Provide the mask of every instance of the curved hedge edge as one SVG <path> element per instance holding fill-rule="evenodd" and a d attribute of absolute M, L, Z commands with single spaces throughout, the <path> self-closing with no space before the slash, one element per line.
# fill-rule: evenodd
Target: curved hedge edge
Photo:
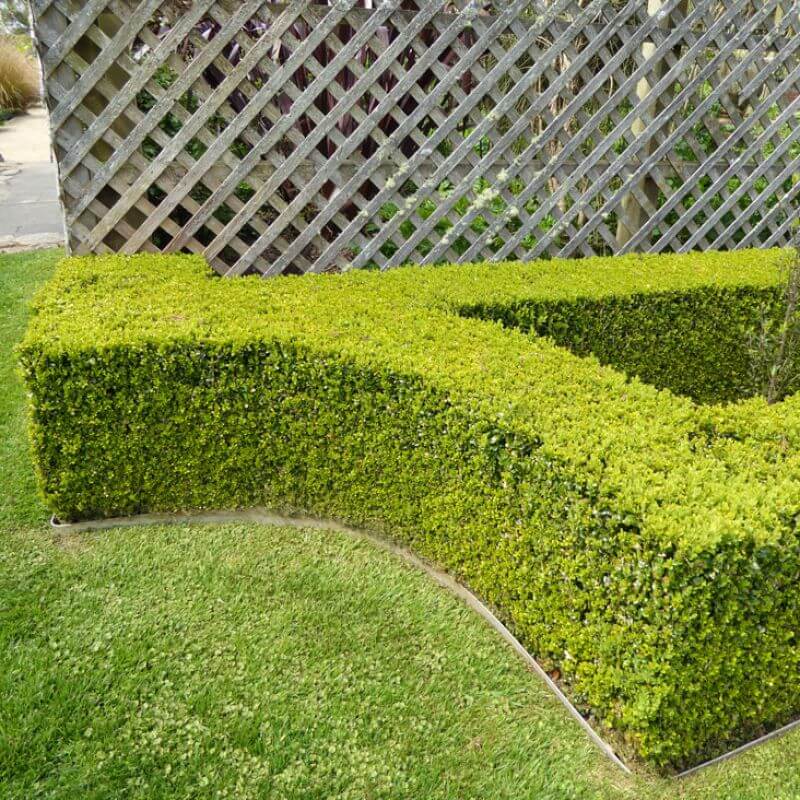
<path fill-rule="evenodd" d="M 465 585 L 437 566 L 420 557 L 409 548 L 375 532 L 349 526 L 334 520 L 304 515 L 289 515 L 261 507 L 244 510 L 217 510 L 171 513 L 154 513 L 70 523 L 62 523 L 52 516 L 51 527 L 58 533 L 76 533 L 94 530 L 106 530 L 118 527 L 134 527 L 165 524 L 218 524 L 228 522 L 250 522 L 265 526 L 277 526 L 338 532 L 366 542 L 403 560 L 429 577 L 442 588 L 448 591 L 463 602 L 483 619 L 514 651 L 532 672 L 537 675 L 579 724 L 595 746 L 622 771 L 630 775 L 632 771 L 570 701 L 561 689 L 522 644 L 485 603 Z"/>

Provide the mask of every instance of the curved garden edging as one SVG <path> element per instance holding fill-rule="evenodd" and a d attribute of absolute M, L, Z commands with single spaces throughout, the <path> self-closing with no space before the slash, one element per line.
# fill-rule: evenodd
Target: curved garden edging
<path fill-rule="evenodd" d="M 375 533 L 345 525 L 335 521 L 306 516 L 286 516 L 261 507 L 237 511 L 213 511 L 173 513 L 157 513 L 70 523 L 59 522 L 54 516 L 51 520 L 51 527 L 58 532 L 80 532 L 124 527 L 184 523 L 216 524 L 228 522 L 248 522 L 268 526 L 276 526 L 334 531 L 368 541 L 375 546 L 400 558 L 425 573 L 439 585 L 460 599 L 472 610 L 485 620 L 544 683 L 581 726 L 596 747 L 618 767 L 630 775 L 631 770 L 619 757 L 610 745 L 602 739 L 564 694 L 559 687 L 513 634 L 475 594 L 447 573 L 421 558 L 410 550 Z"/>
<path fill-rule="evenodd" d="M 70 523 L 63 523 L 51 517 L 51 527 L 57 532 L 61 533 L 166 524 L 218 524 L 228 522 L 248 522 L 262 525 L 334 531 L 363 540 L 399 558 L 424 573 L 441 587 L 458 598 L 482 618 L 519 657 L 531 671 L 537 675 L 576 721 L 596 747 L 613 763 L 626 774 L 632 774 L 632 770 L 616 753 L 609 743 L 602 738 L 570 701 L 550 676 L 514 635 L 482 601 L 467 587 L 439 568 L 421 558 L 411 550 L 373 532 L 346 525 L 336 521 L 307 516 L 288 516 L 262 507 L 243 510 L 229 510 L 171 513 L 156 513 Z M 684 778 L 733 758 L 800 727 L 799 719 L 730 751 L 677 774 L 675 778 Z"/>

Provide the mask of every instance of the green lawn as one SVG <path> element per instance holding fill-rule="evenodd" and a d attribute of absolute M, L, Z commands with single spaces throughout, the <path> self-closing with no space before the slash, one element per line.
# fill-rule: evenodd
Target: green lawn
<path fill-rule="evenodd" d="M 604 760 L 552 696 L 482 621 L 424 577 L 390 555 L 345 535 L 245 525 L 177 526 L 56 537 L 47 527 L 47 514 L 37 500 L 25 442 L 23 396 L 10 351 L 24 329 L 27 299 L 52 270 L 57 252 L 0 258 L 0 798 L 17 798 L 421 798 L 593 798 L 784 799 L 800 797 L 800 731 L 683 783 L 643 775 L 628 779 Z"/>

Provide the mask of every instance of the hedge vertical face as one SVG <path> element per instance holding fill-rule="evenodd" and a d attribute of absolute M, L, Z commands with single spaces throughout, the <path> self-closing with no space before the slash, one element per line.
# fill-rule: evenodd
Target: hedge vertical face
<path fill-rule="evenodd" d="M 613 731 L 621 747 L 662 765 L 691 765 L 800 712 L 800 650 L 795 631 L 800 612 L 800 397 L 772 407 L 757 398 L 721 405 L 713 400 L 739 396 L 741 369 L 737 353 L 717 344 L 736 340 L 759 308 L 776 300 L 780 252 L 429 268 L 302 279 L 220 281 L 193 256 L 68 259 L 41 297 L 20 355 L 32 400 L 33 443 L 42 490 L 54 513 L 66 519 L 177 509 L 261 505 L 304 510 L 387 531 L 464 579 L 500 611 L 542 661 L 559 669 L 574 700 Z M 579 343 L 626 361 L 656 383 L 682 385 L 703 400 L 703 405 L 566 350 L 571 330 Z M 707 340 L 708 362 L 670 361 L 664 355 L 663 332 L 688 331 Z M 603 317 L 611 321 L 605 342 L 596 325 Z M 714 324 L 691 327 L 698 312 Z M 654 320 L 649 330 L 636 330 L 643 318 Z"/>
<path fill-rule="evenodd" d="M 791 223 L 798 210 L 797 156 L 800 150 L 799 0 L 664 2 L 605 0 L 494 1 L 404 0 L 266 3 L 261 0 L 94 0 L 82 3 L 34 0 L 34 10 L 72 249 L 77 253 L 158 251 L 202 253 L 219 273 L 232 274 L 336 271 L 351 265 L 388 267 L 410 262 L 465 261 L 779 245 L 788 242 Z"/>
<path fill-rule="evenodd" d="M 779 324 L 782 319 L 783 287 L 777 287 L 773 292 L 764 292 L 756 304 L 749 288 L 733 288 L 721 294 L 717 289 L 695 291 L 690 294 L 673 292 L 612 298 L 553 301 L 533 299 L 512 305 L 478 306 L 461 310 L 466 316 L 500 321 L 508 327 L 547 337 L 579 356 L 594 355 L 602 362 L 656 387 L 689 397 L 702 405 L 742 400 L 758 393 L 749 346 L 750 335 L 759 328 L 766 316 Z"/>

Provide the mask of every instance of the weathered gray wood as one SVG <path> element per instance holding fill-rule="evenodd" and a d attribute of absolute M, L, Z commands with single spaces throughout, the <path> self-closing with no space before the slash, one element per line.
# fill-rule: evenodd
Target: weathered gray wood
<path fill-rule="evenodd" d="M 49 77 L 70 50 L 74 48 L 90 26 L 96 22 L 100 14 L 107 5 L 107 0 L 89 0 L 83 7 L 77 16 L 71 23 L 67 32 L 58 39 L 57 43 L 43 54 L 41 62 L 45 77 Z"/>
<path fill-rule="evenodd" d="M 652 175 L 647 175 L 638 189 L 645 197 L 645 203 L 637 202 L 636 193 L 632 192 L 624 198 L 617 228 L 617 242 L 622 248 L 633 237 L 646 219 L 655 211 L 660 190 L 659 181 Z M 663 97 L 653 96 L 649 79 L 643 78 L 637 86 L 637 96 L 641 102 L 639 106 L 645 106 L 649 119 L 658 114 L 658 110 L 664 106 Z M 659 27 L 666 29 L 676 26 L 676 19 L 670 14 L 666 12 L 664 0 L 648 0 L 647 10 L 649 16 L 657 18 Z M 645 60 L 652 61 L 657 46 L 651 40 L 642 43 L 642 54 Z M 654 65 L 652 73 L 657 80 L 663 77 L 668 70 L 667 60 Z M 643 119 L 635 119 L 632 126 L 632 134 L 639 137 L 646 126 Z M 683 2 L 678 7 L 681 19 L 685 18 L 689 2 Z M 653 138 L 648 144 L 646 150 L 649 154 L 656 148 L 656 142 Z M 651 105 L 647 105 L 647 100 L 651 100 Z"/>
<path fill-rule="evenodd" d="M 711 102 L 706 99 L 699 104 L 701 112 L 693 111 L 688 124 L 684 118 L 672 133 L 667 147 L 659 147 L 656 152 L 645 158 L 640 154 L 664 120 L 655 120 L 643 130 L 640 137 L 632 141 L 624 152 L 625 161 L 636 164 L 636 169 L 623 187 L 612 195 L 613 202 L 605 201 L 602 207 L 596 211 L 583 227 L 572 236 L 565 247 L 559 249 L 556 234 L 544 235 L 532 250 L 534 256 L 556 251 L 559 255 L 581 246 L 590 230 L 601 222 L 606 215 L 619 208 L 627 192 L 633 191 L 653 164 L 673 148 L 675 143 L 699 121 L 721 93 L 719 86 Z M 612 167 L 601 173 L 592 169 L 591 159 L 587 159 L 586 165 L 577 171 L 578 175 L 590 177 L 592 185 L 591 191 L 582 193 L 571 208 L 578 212 L 586 210 L 594 193 L 607 188 L 617 174 Z M 555 201 L 565 195 L 574 184 L 561 186 L 548 201 L 532 215 L 532 221 L 539 225 L 553 209 Z M 693 39 L 692 46 L 703 52 L 718 31 L 724 29 L 727 20 L 722 16 L 699 37 Z M 694 96 L 691 83 L 682 93 L 672 100 L 663 113 L 664 118 L 669 120 L 678 115 L 687 96 Z M 629 124 L 623 120 L 592 153 L 607 153 L 618 138 L 624 136 Z M 665 92 L 681 75 L 681 64 L 677 63 L 651 90 L 655 93 Z M 715 74 L 720 57 L 719 52 L 710 63 L 705 63 L 693 81 L 702 86 L 708 78 Z M 669 54 L 676 36 L 686 38 L 691 34 L 674 30 L 669 38 L 657 48 L 656 55 L 659 61 Z M 699 15 L 708 12 L 708 7 L 714 3 L 697 3 L 695 11 Z M 577 147 L 584 137 L 582 132 L 567 148 Z M 738 0 L 733 7 L 738 11 L 747 4 Z M 642 70 L 647 71 L 652 65 L 645 61 Z M 638 115 L 638 107 L 634 106 L 631 115 Z M 641 79 L 641 71 L 637 69 L 636 80 Z M 521 197 L 530 194 L 527 189 Z M 692 55 L 687 52 L 686 60 Z"/>
<path fill-rule="evenodd" d="M 267 151 L 291 128 L 308 109 L 315 98 L 348 63 L 368 41 L 399 5 L 400 0 L 393 0 L 383 5 L 345 46 L 341 48 L 334 58 L 317 76 L 302 97 L 293 103 L 290 112 L 282 116 L 269 131 L 238 164 L 206 202 L 201 211 L 188 225 L 176 242 L 176 247 L 182 247 L 212 213 L 216 205 L 232 193 L 236 186 L 250 175 Z M 239 214 L 226 227 L 222 234 L 206 252 L 212 258 L 224 248 L 246 220 L 248 211 L 253 212 L 274 194 L 286 173 L 297 169 L 304 159 L 310 155 L 323 137 L 332 130 L 337 118 L 331 115 L 314 129 L 291 154 L 285 163 L 284 169 L 278 170 L 256 192 Z M 389 66 L 402 47 L 406 46 L 428 20 L 421 14 L 386 51 L 380 55 L 374 66 L 375 72 Z M 360 98 L 367 87 L 359 80 L 336 105 L 346 113 L 350 113 L 354 102 Z M 329 168 L 328 163 L 320 163 L 318 169 L 322 173 Z"/>
<path fill-rule="evenodd" d="M 624 47 L 612 57 L 600 72 L 589 80 L 586 87 L 588 93 L 593 94 L 602 83 L 614 74 L 615 70 L 628 55 L 639 46 L 639 39 L 648 35 L 650 28 L 656 25 L 654 20 L 645 24 L 636 36 L 628 42 L 628 49 Z M 568 68 L 554 79 L 550 87 L 537 98 L 536 110 L 543 112 L 545 107 L 557 96 L 566 93 L 566 83 L 591 55 L 591 51 L 585 49 L 579 56 L 572 59 Z M 482 213 L 484 207 L 479 196 L 470 209 L 458 221 L 451 231 L 453 236 L 462 236 L 470 224 Z M 519 135 L 525 120 L 522 118 L 499 140 L 497 145 L 481 165 L 481 169 L 485 162 L 492 160 L 495 152 L 499 153 Z M 441 215 L 438 208 L 421 229 L 424 235 L 428 235 Z M 622 21 L 638 3 L 629 4 L 620 10 L 614 20 L 617 28 Z M 548 127 L 556 134 L 563 129 L 572 115 L 561 115 L 564 122 L 560 125 L 552 120 Z M 479 178 L 479 170 L 474 171 L 461 182 L 460 186 L 467 192 L 469 185 Z M 541 150 L 545 143 L 540 141 L 529 144 L 529 151 Z M 441 244 L 432 251 L 432 258 L 443 256 Z M 552 57 L 549 52 L 540 57 L 543 62 Z M 508 183 L 513 176 L 509 173 L 503 183 Z M 582 98 L 578 97 L 575 104 L 579 105 Z M 587 9 L 587 14 L 593 10 L 591 5 Z M 404 255 L 409 249 L 407 245 L 403 250 Z M 559 163 L 562 156 L 559 152 Z"/>
<path fill-rule="evenodd" d="M 547 72 L 552 62 L 570 50 L 571 42 L 597 10 L 604 3 L 593 0 L 575 19 L 572 24 L 557 37 L 546 53 L 535 52 L 534 64 L 529 72 L 505 95 L 492 98 L 498 100 L 491 114 L 483 118 L 469 135 L 459 145 L 428 181 L 426 187 L 435 190 L 435 186 L 448 175 L 450 165 L 462 158 L 484 137 L 490 133 L 495 121 L 493 115 L 504 115 L 522 94 L 536 81 Z M 459 184 L 455 192 L 438 206 L 434 214 L 425 221 L 419 230 L 425 233 L 432 229 L 434 224 L 454 208 L 459 194 L 469 192 L 471 185 L 482 176 L 484 164 L 493 161 L 492 154 L 503 152 L 528 124 L 525 116 L 520 116 L 508 132 L 503 135 L 492 149 Z M 543 112 L 547 106 L 560 92 L 579 69 L 582 63 L 572 58 L 567 69 L 558 75 L 547 90 L 536 97 L 534 105 L 530 109 L 534 114 Z M 518 57 L 515 46 L 494 69 L 505 69 L 507 60 L 513 61 Z M 407 241 L 399 250 L 401 259 L 411 253 L 413 244 Z M 519 42 L 527 49 L 536 46 L 520 38 Z M 364 256 L 371 255 L 376 249 L 374 243 Z M 475 199 L 479 202 L 487 193 L 483 192 Z M 499 191 L 496 184 L 487 191 Z M 471 212 L 475 212 L 477 204 L 473 202 Z M 393 230 L 396 223 L 394 219 L 390 225 Z M 587 58 L 588 54 L 584 52 L 581 57 Z"/>
<path fill-rule="evenodd" d="M 543 32 L 543 27 L 534 26 L 527 31 L 525 39 L 518 40 L 515 46 L 494 69 L 501 75 L 506 64 L 527 50 L 538 35 Z M 425 107 L 420 107 L 412 114 L 405 118 L 398 128 L 382 146 L 382 150 L 392 146 L 407 132 L 414 128 L 426 112 Z M 385 185 L 378 195 L 367 203 L 365 218 L 369 218 L 378 212 L 383 203 L 398 195 L 396 181 L 394 185 Z M 343 193 L 345 197 L 361 183 L 370 177 L 370 164 L 368 163 L 344 186 Z M 444 94 L 458 78 L 453 72 L 438 83 L 432 94 L 434 100 Z M 438 129 L 429 146 L 432 151 L 446 134 L 456 126 L 458 120 L 450 119 L 446 126 Z M 403 165 L 407 173 L 429 155 L 424 149 L 419 149 Z M 460 32 L 464 20 L 455 20 L 442 35 L 445 46 L 450 43 L 452 36 Z M 423 66 L 432 65 L 441 48 L 427 50 L 422 62 Z M 331 253 L 331 247 L 320 258 L 318 270 L 326 269 Z M 494 27 L 501 30 L 506 21 L 501 16 L 488 31 L 488 35 L 493 38 L 495 34 Z M 480 88 L 468 101 L 469 111 L 476 105 L 482 94 Z M 468 64 L 480 55 L 482 43 L 471 49 L 472 56 L 466 59 Z M 414 78 L 415 72 L 411 70 L 395 88 L 404 89 L 404 83 Z M 361 224 L 356 220 L 345 229 L 344 236 L 354 232 Z M 282 258 L 270 267 L 271 274 L 279 273 Z M 326 220 L 329 213 L 327 208 L 315 222 L 318 226 Z M 509 5 L 508 14 L 513 14 L 523 3 Z M 562 0 L 555 10 L 568 6 L 570 0 Z M 251 247 L 250 258 L 255 258 L 255 250 Z M 386 97 L 379 110 L 386 104 Z M 302 243 L 303 237 L 302 233 L 299 238 Z"/>
<path fill-rule="evenodd" d="M 593 181 L 598 177 L 597 167 L 603 159 L 609 167 L 618 170 L 628 165 L 630 172 L 625 183 L 630 191 L 636 190 L 631 178 L 638 168 L 638 162 L 626 151 L 623 158 L 612 159 L 613 145 L 624 135 L 637 111 L 635 88 L 651 68 L 651 63 L 643 60 L 632 74 L 628 75 L 603 104 L 564 145 L 558 156 L 559 162 L 566 158 L 575 158 L 591 136 L 608 116 L 614 115 L 614 111 L 627 99 L 633 104 L 629 115 L 614 118 L 615 127 L 570 174 L 561 181 L 558 187 L 530 217 L 529 226 L 511 237 L 496 255 L 500 258 L 511 256 L 529 230 L 535 230 L 562 202 L 571 188 L 584 178 Z M 532 143 L 523 154 L 523 158 L 529 158 L 533 149 L 545 147 L 563 128 L 564 121 L 579 113 L 584 98 L 577 96 L 566 106 L 556 122 L 549 125 L 536 143 Z M 518 205 L 524 204 L 546 190 L 548 176 L 558 168 L 558 164 L 551 164 L 537 175 L 516 199 Z M 667 53 L 680 41 L 684 34 L 674 29 L 660 44 L 657 53 Z M 641 38 L 658 32 L 655 19 L 651 17 L 641 30 Z M 706 9 L 699 3 L 686 22 L 691 26 L 701 19 Z M 663 76 L 653 91 L 658 91 L 668 86 L 678 70 L 674 67 L 668 76 Z M 507 215 L 490 227 L 492 235 L 508 222 Z M 698 46 L 705 46 L 714 29 L 708 31 L 697 42 Z M 634 50 L 642 44 L 638 36 L 631 44 Z M 744 6 L 744 0 L 739 0 L 739 6 Z M 722 26 L 724 22 L 720 21 L 716 24 Z M 549 241 L 545 235 L 542 241 Z M 674 5 L 681 0 L 673 0 Z"/>
<path fill-rule="evenodd" d="M 800 164 L 790 162 L 781 169 L 780 165 L 788 155 L 792 146 L 800 137 L 800 126 L 793 126 L 789 134 L 765 160 L 760 160 L 759 169 L 744 177 L 740 186 L 714 211 L 709 202 L 734 177 L 742 177 L 740 163 L 760 157 L 769 137 L 768 131 L 754 137 L 743 153 L 728 156 L 728 150 L 748 133 L 758 119 L 758 113 L 768 110 L 786 90 L 786 86 L 800 80 L 800 64 L 787 79 L 768 95 L 758 106 L 758 110 L 738 132 L 736 138 L 724 143 L 721 157 L 727 160 L 727 167 L 717 175 L 712 183 L 701 195 L 699 209 L 709 209 L 709 220 L 690 238 L 689 243 L 693 245 L 699 242 L 702 235 L 738 202 L 747 192 L 752 191 L 757 180 L 764 174 L 773 174 L 772 183 L 777 185 L 793 173 L 800 171 Z M 630 243 L 634 247 L 648 235 L 654 227 L 662 222 L 670 211 L 678 207 L 684 195 L 677 193 L 660 208 L 655 216 L 643 226 Z M 777 125 L 790 123 L 800 109 L 800 95 L 774 120 Z M 693 187 L 703 174 L 697 169 L 690 183 Z M 666 234 L 677 233 L 681 224 L 679 219 Z"/>
<path fill-rule="evenodd" d="M 632 148 L 641 159 L 641 164 L 637 172 L 637 179 L 641 182 L 641 177 L 653 168 L 654 160 L 661 157 L 673 146 L 672 140 L 691 130 L 711 109 L 714 104 L 722 100 L 728 88 L 738 76 L 745 73 L 749 64 L 749 60 L 743 60 L 721 81 L 714 85 L 694 110 L 677 124 L 672 135 L 663 142 L 650 154 L 642 153 L 661 122 L 657 119 L 651 121 L 644 129 L 641 136 L 632 144 Z M 698 79 L 704 82 L 712 76 L 716 75 L 719 64 L 725 57 L 725 51 L 721 50 L 701 68 L 698 74 Z M 624 191 L 618 189 L 606 199 L 599 211 L 601 215 L 620 205 L 624 196 Z M 766 18 L 773 12 L 778 0 L 773 0 L 764 4 L 753 18 L 759 20 Z M 745 29 L 739 29 L 728 41 L 727 49 L 733 50 L 737 48 L 746 34 Z M 677 94 L 673 101 L 668 104 L 664 114 L 671 116 L 674 108 L 685 101 L 686 89 Z M 571 245 L 584 241 L 589 232 L 588 225 L 575 234 L 574 241 Z M 613 177 L 607 169 L 600 180 L 600 185 L 606 187 Z M 590 197 L 585 193 L 575 204 L 581 206 L 589 202 Z M 564 255 L 568 247 L 564 247 L 559 255 Z"/>
<path fill-rule="evenodd" d="M 790 123 L 796 103 L 792 103 L 774 120 L 766 120 L 767 124 L 762 136 L 753 129 L 763 123 L 770 108 L 778 104 L 782 96 L 796 83 L 799 74 L 796 66 L 786 79 L 778 83 L 774 82 L 774 72 L 785 62 L 793 61 L 792 57 L 800 47 L 800 42 L 796 39 L 788 44 L 770 64 L 759 69 L 751 75 L 752 65 L 745 69 L 750 80 L 743 88 L 739 98 L 749 101 L 755 94 L 762 95 L 766 86 L 770 92 L 757 104 L 749 118 L 737 120 L 735 132 L 729 137 L 719 141 L 714 156 L 728 164 L 724 170 L 713 175 L 714 181 L 702 194 L 698 208 L 704 210 L 716 193 L 724 191 L 727 183 L 732 177 L 742 177 L 742 172 L 747 172 L 741 188 L 734 193 L 735 197 L 741 197 L 763 174 L 772 174 L 774 169 L 779 169 L 778 159 L 785 154 L 796 136 L 794 129 L 787 137 L 775 139 L 774 133 L 783 124 Z M 645 223 L 622 251 L 635 249 L 669 213 L 679 207 L 686 195 L 682 192 L 676 192 L 664 202 L 655 215 Z M 688 187 L 695 187 L 702 177 L 709 174 L 702 163 L 687 180 Z M 778 148 L 765 162 L 761 157 L 763 148 L 771 143 Z M 747 142 L 747 136 L 754 137 L 744 152 L 734 152 L 734 146 Z M 744 165 L 757 160 L 759 167 L 755 176 Z M 731 208 L 731 203 L 726 200 L 722 207 L 722 214 L 713 213 L 712 217 L 720 217 Z M 673 227 L 675 236 L 680 229 L 680 223 Z M 753 56 L 752 51 L 744 60 Z M 668 232 L 667 241 L 672 235 Z"/>
<path fill-rule="evenodd" d="M 93 86 L 113 65 L 115 60 L 128 45 L 129 47 L 141 23 L 135 16 L 125 22 L 108 47 L 102 50 L 91 64 L 86 72 L 81 75 L 75 84 L 60 100 L 57 106 L 51 111 L 52 124 L 58 128 L 69 116 L 77 105 L 82 101 L 91 90 Z M 160 5 L 161 0 L 144 0 L 141 11 L 144 18 L 150 18 Z M 85 8 L 80 14 L 87 13 Z M 97 19 L 103 18 L 101 13 Z"/>
<path fill-rule="evenodd" d="M 800 1 L 649 0 L 555 0 L 545 3 L 418 0 L 419 10 L 402 9 L 398 0 L 358 8 L 355 0 L 268 2 L 261 0 L 33 0 L 71 248 L 78 252 L 181 251 L 203 252 L 220 274 L 304 272 L 373 265 L 385 268 L 410 261 L 468 260 L 733 247 L 787 242 L 800 205 Z"/>
<path fill-rule="evenodd" d="M 213 4 L 216 0 L 203 0 L 192 7 L 191 12 L 187 13 L 148 57 L 147 65 L 137 65 L 137 71 L 131 75 L 131 81 L 124 92 L 119 92 L 92 123 L 61 164 L 62 173 L 67 174 L 77 166 L 91 147 L 124 111 L 131 104 L 131 96 L 141 91 L 152 78 L 153 72 L 161 66 L 166 66 L 171 55 Z M 204 65 L 208 65 L 216 53 L 211 47 L 207 58 L 193 62 L 191 66 L 169 90 L 168 98 L 157 109 L 153 109 L 153 124 L 157 121 L 159 111 L 163 115 L 199 75 Z M 142 140 L 132 133 L 123 151 L 115 155 L 117 160 L 124 160 Z M 110 176 L 107 172 L 98 176 L 99 182 L 106 182 Z M 219 52 L 224 47 L 222 38 L 218 45 Z M 232 28 L 231 33 L 235 32 L 237 28 Z"/>
<path fill-rule="evenodd" d="M 121 199 L 122 205 L 142 194 L 158 176 L 170 159 L 175 158 L 207 121 L 207 116 L 211 116 L 247 75 L 294 21 L 303 6 L 308 5 L 307 0 L 295 8 L 288 9 L 277 19 L 269 30 L 205 101 L 204 105 L 207 109 L 207 115 L 195 115 L 179 132 L 165 149 Z M 257 107 L 237 119 L 212 146 L 215 153 L 221 153 L 226 147 L 231 145 L 236 137 L 257 113 Z M 115 209 L 93 230 L 90 245 L 101 241 L 122 214 Z M 272 82 L 259 92 L 265 94 L 273 90 Z M 130 239 L 126 244 L 127 251 L 131 252 Z M 313 39 L 323 39 L 320 34 Z"/>
<path fill-rule="evenodd" d="M 237 137 L 244 132 L 247 126 L 258 114 L 263 103 L 271 101 L 277 94 L 284 79 L 290 75 L 294 69 L 302 67 L 304 52 L 298 51 L 293 54 L 286 63 L 273 73 L 264 87 L 260 89 L 256 97 L 203 155 L 161 205 L 157 214 L 152 216 L 147 222 L 126 245 L 126 252 L 135 252 L 160 221 L 171 210 L 175 208 L 192 186 L 234 142 Z M 325 16 L 308 40 L 309 49 L 313 49 L 323 42 L 333 29 L 344 17 L 344 9 Z M 225 83 L 234 82 L 233 78 L 241 69 L 241 64 L 225 78 Z M 216 89 L 211 97 L 218 99 L 220 92 Z M 251 54 L 248 54 L 242 64 L 246 62 Z"/>
<path fill-rule="evenodd" d="M 260 5 L 260 0 L 250 0 L 228 22 L 217 41 L 212 42 L 207 51 L 191 63 L 189 67 L 161 97 L 151 111 L 129 135 L 121 148 L 116 149 L 113 155 L 106 161 L 102 170 L 96 174 L 84 197 L 71 216 L 75 217 L 94 197 L 131 155 L 136 148 L 140 147 L 147 136 L 164 116 L 178 105 L 179 98 L 198 80 L 203 70 L 209 67 L 222 51 L 227 41 L 226 34 L 231 36 L 237 32 L 255 8 Z M 82 157 L 87 144 L 85 137 L 75 144 L 64 160 L 63 170 L 69 172 Z M 119 113 L 131 103 L 131 95 L 127 93 L 116 96 L 109 105 L 113 113 Z M 108 115 L 104 111 L 86 131 L 86 136 L 97 135 L 105 126 Z M 153 53 L 153 61 L 159 62 L 161 53 Z M 150 79 L 155 69 L 151 68 L 145 73 Z"/>

